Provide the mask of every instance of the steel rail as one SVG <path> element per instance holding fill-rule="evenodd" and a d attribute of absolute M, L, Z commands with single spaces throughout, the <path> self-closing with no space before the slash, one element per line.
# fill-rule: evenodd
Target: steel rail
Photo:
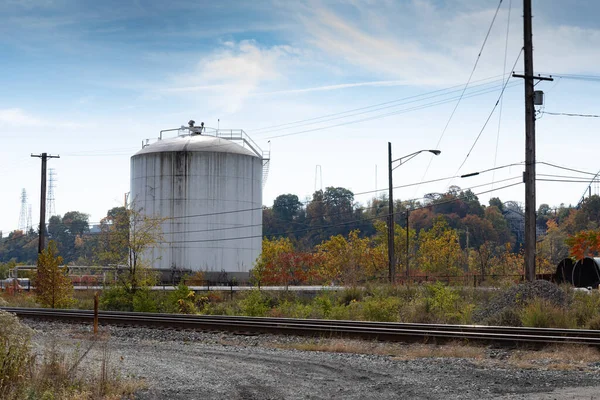
<path fill-rule="evenodd" d="M 501 327 L 495 326 L 424 324 L 304 319 L 245 317 L 144 313 L 103 311 L 98 314 L 100 323 L 106 325 L 123 325 L 148 326 L 175 329 L 184 329 L 254 333 L 268 333 L 336 337 L 349 337 L 393 341 L 421 341 L 432 340 L 437 341 L 460 340 L 494 342 L 547 344 L 552 343 L 565 343 L 591 345 L 600 345 L 600 331 L 570 329 Z M 28 318 L 82 322 L 89 322 L 93 320 L 93 312 L 88 310 L 67 310 L 16 308 L 3 307 L 2 310 L 14 313 L 20 317 Z"/>

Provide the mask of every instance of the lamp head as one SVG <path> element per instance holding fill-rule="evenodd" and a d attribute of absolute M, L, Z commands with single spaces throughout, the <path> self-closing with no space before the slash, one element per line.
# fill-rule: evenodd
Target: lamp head
<path fill-rule="evenodd" d="M 441 151 L 439 150 L 427 150 L 430 152 L 437 156 L 437 155 L 441 154 Z"/>

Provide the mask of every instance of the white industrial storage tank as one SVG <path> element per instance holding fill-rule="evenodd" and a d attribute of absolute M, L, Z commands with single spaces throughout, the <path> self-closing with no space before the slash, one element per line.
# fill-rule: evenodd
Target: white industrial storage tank
<path fill-rule="evenodd" d="M 146 215 L 166 219 L 162 224 L 163 244 L 143 254 L 156 269 L 182 272 L 191 271 L 204 271 L 210 275 L 227 273 L 228 278 L 245 279 L 261 251 L 262 239 L 262 190 L 263 176 L 268 170 L 269 154 L 265 153 L 241 130 L 218 130 L 194 126 L 194 121 L 190 121 L 189 127 L 162 131 L 159 138 L 152 143 L 145 141 L 141 150 L 131 157 L 131 174 L 130 199 L 132 206 Z M 177 131 L 177 137 L 163 138 L 163 132 Z"/>

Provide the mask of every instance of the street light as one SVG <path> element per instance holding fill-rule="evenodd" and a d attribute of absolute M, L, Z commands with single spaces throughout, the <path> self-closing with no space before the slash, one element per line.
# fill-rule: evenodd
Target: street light
<path fill-rule="evenodd" d="M 389 193 L 388 197 L 389 203 L 388 228 L 388 255 L 389 277 L 390 283 L 394 283 L 395 277 L 394 248 L 394 215 L 393 192 L 393 186 L 392 171 L 402 165 L 422 152 L 429 152 L 437 156 L 442 152 L 439 150 L 421 150 L 399 158 L 392 161 L 392 151 L 391 142 L 388 142 L 388 161 Z M 408 209 L 407 211 L 407 244 L 406 255 L 407 259 L 406 272 L 406 277 L 408 278 L 409 271 L 408 238 Z M 392 168 L 392 164 L 399 161 L 399 164 Z"/>

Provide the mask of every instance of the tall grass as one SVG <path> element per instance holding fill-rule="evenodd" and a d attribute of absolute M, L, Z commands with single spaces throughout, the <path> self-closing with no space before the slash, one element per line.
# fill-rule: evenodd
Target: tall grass
<path fill-rule="evenodd" d="M 12 314 L 0 311 L 0 400 L 37 399 L 51 400 L 56 399 L 113 399 L 131 397 L 134 392 L 142 387 L 138 382 L 121 379 L 116 369 L 112 367 L 109 348 L 106 341 L 94 339 L 70 353 L 66 353 L 60 349 L 56 342 L 52 341 L 45 346 L 43 354 L 38 357 L 33 353 L 31 343 L 32 331 L 18 321 L 17 317 Z M 100 367 L 90 360 L 89 354 L 95 347 L 100 347 Z"/>

